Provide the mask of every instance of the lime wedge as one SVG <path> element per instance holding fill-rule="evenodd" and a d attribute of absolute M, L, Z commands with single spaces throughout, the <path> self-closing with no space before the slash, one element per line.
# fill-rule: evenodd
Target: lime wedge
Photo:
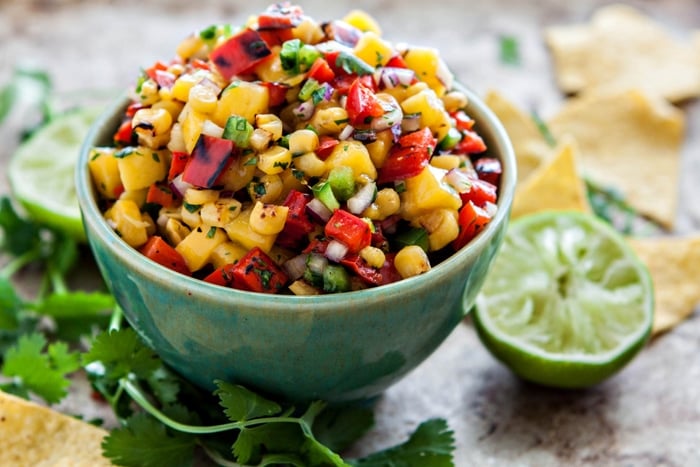
<path fill-rule="evenodd" d="M 77 109 L 58 116 L 37 130 L 27 141 L 20 145 L 10 161 L 8 169 L 8 178 L 13 195 L 34 219 L 65 232 L 77 240 L 84 241 L 85 237 L 74 184 L 74 171 L 81 145 L 91 125 L 103 109 L 87 107 Z"/>
<path fill-rule="evenodd" d="M 523 217 L 512 223 L 476 302 L 474 321 L 479 337 L 490 352 L 523 379 L 552 387 L 581 388 L 597 384 L 618 371 L 638 353 L 649 337 L 653 319 L 653 288 L 650 274 L 623 237 L 611 227 L 591 215 L 574 212 L 547 212 Z"/>

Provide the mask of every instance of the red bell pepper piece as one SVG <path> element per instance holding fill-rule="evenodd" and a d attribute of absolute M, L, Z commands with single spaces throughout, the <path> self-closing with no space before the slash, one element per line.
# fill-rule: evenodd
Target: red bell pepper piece
<path fill-rule="evenodd" d="M 232 270 L 235 265 L 234 263 L 229 263 L 231 264 L 226 264 L 218 268 L 202 279 L 206 282 L 226 287 L 234 288 L 233 278 L 233 274 Z"/>
<path fill-rule="evenodd" d="M 282 104 L 286 102 L 286 96 L 289 86 L 281 83 L 271 82 L 263 82 L 262 84 L 268 89 L 269 99 L 269 107 L 275 107 Z"/>
<path fill-rule="evenodd" d="M 314 61 L 308 73 L 308 77 L 314 79 L 320 83 L 331 82 L 335 78 L 335 74 L 328 63 L 324 58 L 320 57 Z"/>
<path fill-rule="evenodd" d="M 271 51 L 263 39 L 257 31 L 247 28 L 236 34 L 215 49 L 210 54 L 210 59 L 220 73 L 225 79 L 229 80 L 234 76 L 250 71 L 252 68 L 271 55 Z"/>
<path fill-rule="evenodd" d="M 177 195 L 166 185 L 159 183 L 154 183 L 149 188 L 145 202 L 159 205 L 163 207 L 171 207 L 177 199 Z"/>
<path fill-rule="evenodd" d="M 499 186 L 502 173 L 502 166 L 500 160 L 492 157 L 483 157 L 478 159 L 474 163 L 474 167 L 480 179 L 484 180 L 495 186 Z"/>
<path fill-rule="evenodd" d="M 462 110 L 458 110 L 458 111 L 450 113 L 450 115 L 455 121 L 455 127 L 460 131 L 472 131 L 475 121 L 470 117 Z"/>
<path fill-rule="evenodd" d="M 470 186 L 469 190 L 463 193 L 460 193 L 463 205 L 471 201 L 477 206 L 483 208 L 487 202 L 495 203 L 497 199 L 497 187 L 485 180 L 475 178 L 470 180 Z"/>
<path fill-rule="evenodd" d="M 303 193 L 296 190 L 291 190 L 283 204 L 289 208 L 287 217 L 284 228 L 278 235 L 276 241 L 278 245 L 286 248 L 295 249 L 300 247 L 308 241 L 308 234 L 313 231 L 314 225 L 307 213 L 306 206 L 313 197 L 309 194 Z"/>
<path fill-rule="evenodd" d="M 373 118 L 382 116 L 385 112 L 384 108 L 372 89 L 364 84 L 358 77 L 352 84 L 348 90 L 346 106 L 350 124 L 355 126 L 369 123 Z"/>
<path fill-rule="evenodd" d="M 371 244 L 372 233 L 369 224 L 362 219 L 343 209 L 337 209 L 325 225 L 325 235 L 329 238 L 334 239 L 346 245 L 350 253 L 357 253 L 365 247 Z"/>
<path fill-rule="evenodd" d="M 152 66 L 145 70 L 145 73 L 148 77 L 154 81 L 157 81 L 157 71 L 163 71 L 167 70 L 168 66 L 168 65 L 161 61 L 156 61 Z"/>
<path fill-rule="evenodd" d="M 209 70 L 211 69 L 209 60 L 207 61 L 197 58 L 192 58 L 190 61 L 190 65 L 194 68 L 198 69 Z"/>
<path fill-rule="evenodd" d="M 283 3 L 277 3 L 270 6 L 261 14 L 258 17 L 258 30 L 275 29 L 290 29 L 299 25 L 303 19 L 303 11 L 301 7 L 296 5 L 292 5 L 288 2 Z"/>
<path fill-rule="evenodd" d="M 484 152 L 487 148 L 487 147 L 481 136 L 474 131 L 470 130 L 462 131 L 463 139 L 455 146 L 455 152 L 459 154 L 472 154 Z"/>
<path fill-rule="evenodd" d="M 132 126 L 132 120 L 133 119 L 129 118 L 124 120 L 118 129 L 113 138 L 115 143 L 127 144 L 131 144 L 134 136 Z"/>
<path fill-rule="evenodd" d="M 491 218 L 487 211 L 471 202 L 467 202 L 459 211 L 458 222 L 460 230 L 457 238 L 452 243 L 452 247 L 456 250 L 460 249 L 470 241 L 490 222 Z"/>
<path fill-rule="evenodd" d="M 401 55 L 393 55 L 389 60 L 384 66 L 386 67 L 405 68 L 403 69 L 408 68 L 408 66 L 405 61 Z"/>
<path fill-rule="evenodd" d="M 287 275 L 282 268 L 269 257 L 263 250 L 258 247 L 254 247 L 235 264 L 231 270 L 233 277 L 233 284 L 238 288 L 249 291 L 267 293 L 277 293 L 287 284 L 289 280 Z"/>
<path fill-rule="evenodd" d="M 172 155 L 170 168 L 169 169 L 168 180 L 171 181 L 176 177 L 183 172 L 190 158 L 190 155 L 184 152 L 173 152 Z"/>
<path fill-rule="evenodd" d="M 327 159 L 330 155 L 335 147 L 339 144 L 339 139 L 326 135 L 322 135 L 319 140 L 319 144 L 315 151 L 316 155 L 323 160 Z"/>
<path fill-rule="evenodd" d="M 138 110 L 139 110 L 146 107 L 146 106 L 139 102 L 134 102 L 128 106 L 125 113 L 127 117 L 132 118 Z"/>
<path fill-rule="evenodd" d="M 346 267 L 366 283 L 374 285 L 383 285 L 398 281 L 401 277 L 396 269 L 394 265 L 394 260 L 395 254 L 386 254 L 386 259 L 384 265 L 378 269 L 369 266 L 358 254 L 348 255 L 339 262 Z"/>
<path fill-rule="evenodd" d="M 379 170 L 378 179 L 378 184 L 402 180 L 418 175 L 428 164 L 428 162 L 437 143 L 430 129 L 426 127 L 424 129 L 401 136 L 398 141 L 397 144 L 393 145 L 383 165 Z"/>
<path fill-rule="evenodd" d="M 258 31 L 259 35 L 269 48 L 281 45 L 285 42 L 294 38 L 293 33 L 291 29 L 260 29 L 259 27 Z"/>
<path fill-rule="evenodd" d="M 159 264 L 175 271 L 189 276 L 191 273 L 182 255 L 159 236 L 153 236 L 138 250 L 145 256 Z"/>
<path fill-rule="evenodd" d="M 184 169 L 182 176 L 183 181 L 204 188 L 211 188 L 215 183 L 220 174 L 230 162 L 230 157 L 234 147 L 233 141 L 225 139 L 202 134 L 199 138 L 194 148 L 191 156 Z"/>

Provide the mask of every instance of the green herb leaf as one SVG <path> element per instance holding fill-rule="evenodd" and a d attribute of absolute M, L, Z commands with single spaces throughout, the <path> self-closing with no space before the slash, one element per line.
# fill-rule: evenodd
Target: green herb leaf
<path fill-rule="evenodd" d="M 374 416 L 372 410 L 364 407 L 344 407 L 340 408 L 330 407 L 320 413 L 315 419 L 312 425 L 313 432 L 317 440 L 324 445 L 336 452 L 341 452 L 350 447 L 353 443 L 367 432 L 374 424 Z"/>
<path fill-rule="evenodd" d="M 0 329 L 7 330 L 13 330 L 17 328 L 19 324 L 19 320 L 18 315 L 23 305 L 23 301 L 16 292 L 12 284 L 9 279 L 0 276 Z"/>
<path fill-rule="evenodd" d="M 231 421 L 242 421 L 267 416 L 275 415 L 281 412 L 281 406 L 275 402 L 266 399 L 241 386 L 232 384 L 219 380 L 215 381 L 217 387 L 215 394 L 220 398 L 220 405 L 225 408 L 224 412 Z"/>
<path fill-rule="evenodd" d="M 452 456 L 455 448 L 454 441 L 454 435 L 444 419 L 431 419 L 421 424 L 405 443 L 393 447 L 370 455 L 364 458 L 351 462 L 351 465 L 365 467 L 383 467 L 390 466 L 417 467 L 450 467 L 454 466 Z"/>
<path fill-rule="evenodd" d="M 16 92 L 14 83 L 10 83 L 0 88 L 0 124 L 5 119 L 10 112 L 14 105 L 15 101 Z"/>
<path fill-rule="evenodd" d="M 160 422 L 144 413 L 139 413 L 129 418 L 124 427 L 112 431 L 103 442 L 103 454 L 117 465 L 140 467 L 188 466 L 193 464 L 196 437 L 189 435 L 170 431 Z"/>
<path fill-rule="evenodd" d="M 238 463 L 246 464 L 256 464 L 260 462 L 263 453 L 297 453 L 305 440 L 297 424 L 291 423 L 269 423 L 253 427 L 242 429 L 239 434 L 233 446 L 233 453 Z"/>
<path fill-rule="evenodd" d="M 360 76 L 366 75 L 374 73 L 375 69 L 371 66 L 356 56 L 347 52 L 341 51 L 336 59 L 335 66 L 342 69 L 349 74 L 356 74 Z"/>
<path fill-rule="evenodd" d="M 147 377 L 161 366 L 160 360 L 154 352 L 142 342 L 136 333 L 131 328 L 119 329 L 121 330 L 104 331 L 95 337 L 92 347 L 83 357 L 83 364 L 86 365 L 93 362 L 101 362 L 105 369 L 105 377 L 115 380 L 124 377 L 131 373 L 141 377 Z"/>
<path fill-rule="evenodd" d="M 39 226 L 31 220 L 25 219 L 19 216 L 8 197 L 4 196 L 0 198 L 0 228 L 2 235 L 0 238 L 0 250 L 14 256 L 20 256 L 33 250 L 38 250 L 41 243 L 40 230 Z"/>
<path fill-rule="evenodd" d="M 65 343 L 58 343 L 50 344 L 44 353 L 46 341 L 42 334 L 32 333 L 20 337 L 15 346 L 10 348 L 6 353 L 2 370 L 3 375 L 15 378 L 20 381 L 22 386 L 41 397 L 49 403 L 58 403 L 67 393 L 67 389 L 70 383 L 66 375 L 79 368 L 79 359 L 77 353 L 71 353 Z"/>
<path fill-rule="evenodd" d="M 500 58 L 502 63 L 509 65 L 519 65 L 521 62 L 519 47 L 519 43 L 517 39 L 513 36 L 504 35 L 500 37 Z"/>

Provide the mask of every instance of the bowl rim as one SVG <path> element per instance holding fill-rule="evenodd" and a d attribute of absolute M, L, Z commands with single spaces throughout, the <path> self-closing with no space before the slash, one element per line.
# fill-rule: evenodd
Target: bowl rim
<path fill-rule="evenodd" d="M 353 291 L 338 293 L 301 296 L 285 294 L 269 294 L 239 290 L 216 285 L 178 273 L 148 259 L 124 241 L 108 224 L 98 207 L 94 189 L 87 164 L 91 149 L 101 142 L 96 140 L 107 126 L 116 128 L 121 113 L 130 101 L 126 94 L 121 95 L 101 114 L 91 127 L 82 145 L 74 175 L 77 195 L 89 245 L 93 243 L 94 234 L 102 238 L 101 242 L 130 267 L 149 277 L 159 277 L 164 274 L 170 283 L 181 283 L 189 292 L 209 295 L 213 294 L 238 305 L 261 306 L 261 300 L 274 307 L 300 307 L 312 309 L 340 301 L 371 299 L 402 296 L 412 291 L 434 287 L 442 278 L 456 274 L 464 261 L 479 251 L 485 250 L 503 222 L 508 222 L 517 178 L 515 153 L 505 128 L 488 106 L 468 88 L 456 82 L 454 87 L 467 95 L 470 114 L 476 121 L 477 128 L 481 125 L 480 133 L 487 141 L 488 147 L 493 147 L 504 168 L 500 183 L 496 215 L 478 235 L 462 248 L 431 268 L 427 273 L 404 279 L 389 284 Z"/>

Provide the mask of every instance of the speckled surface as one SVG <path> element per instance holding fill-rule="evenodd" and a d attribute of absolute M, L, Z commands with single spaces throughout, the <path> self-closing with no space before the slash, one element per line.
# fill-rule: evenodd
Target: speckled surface
<path fill-rule="evenodd" d="M 584 391 L 557 391 L 526 384 L 516 379 L 483 349 L 467 319 L 425 363 L 392 388 L 377 402 L 377 426 L 355 447 L 353 454 L 371 451 L 403 440 L 420 422 L 430 417 L 446 417 L 457 438 L 456 465 L 461 466 L 506 465 L 687 466 L 700 464 L 700 319 L 696 314 L 674 330 L 653 340 L 623 372 L 597 387 Z M 130 83 L 138 69 L 158 58 L 169 57 L 178 41 L 191 30 L 218 21 L 239 21 L 263 8 L 267 2 L 165 1 L 139 2 L 16 1 L 0 0 L 0 84 L 7 81 L 16 62 L 32 62 L 49 71 L 64 102 L 81 97 L 85 89 L 117 91 Z M 388 38 L 437 46 L 460 79 L 479 93 L 497 87 L 522 106 L 545 115 L 555 110 L 562 98 L 555 86 L 549 55 L 543 44 L 542 26 L 585 20 L 601 1 L 501 0 L 480 3 L 448 1 L 426 3 L 418 0 L 337 2 L 312 0 L 302 3 L 308 13 L 317 18 L 334 18 L 358 6 L 377 16 Z M 684 149 L 678 232 L 686 232 L 700 228 L 700 189 L 695 181 L 700 177 L 700 109 L 696 100 L 681 106 L 688 113 L 687 142 Z M 689 30 L 700 26 L 700 9 L 696 0 L 628 1 L 651 14 L 681 37 L 688 37 Z M 16 145 L 16 130 L 24 123 L 20 114 L 0 129 L 0 167 L 5 165 Z M 501 64 L 499 57 L 499 35 L 515 35 L 521 48 L 522 64 L 516 67 Z M 59 408 L 70 413 L 78 408 L 90 415 L 100 413 L 99 406 L 85 405 L 86 387 L 78 385 L 71 399 Z M 28 271 L 21 276 L 23 289 L 31 289 L 35 277 Z M 74 279 L 79 282 L 94 272 L 88 266 Z M 0 193 L 8 190 L 4 176 L 0 176 Z"/>

